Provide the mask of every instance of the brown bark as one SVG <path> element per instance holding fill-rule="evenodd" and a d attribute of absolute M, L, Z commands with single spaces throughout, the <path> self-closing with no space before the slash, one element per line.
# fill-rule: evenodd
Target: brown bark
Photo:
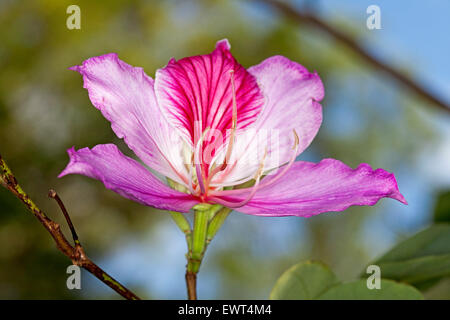
<path fill-rule="evenodd" d="M 85 253 L 78 239 L 76 232 L 69 215 L 62 201 L 54 190 L 49 190 L 49 196 L 56 200 L 62 211 L 72 233 L 74 245 L 69 242 L 62 232 L 59 224 L 52 220 L 41 210 L 37 206 L 21 188 L 13 174 L 0 155 L 0 180 L 1 184 L 16 196 L 32 213 L 49 233 L 55 242 L 58 249 L 71 260 L 73 264 L 81 267 L 85 269 L 126 299 L 135 300 L 139 299 L 136 295 L 113 278 L 88 258 Z"/>

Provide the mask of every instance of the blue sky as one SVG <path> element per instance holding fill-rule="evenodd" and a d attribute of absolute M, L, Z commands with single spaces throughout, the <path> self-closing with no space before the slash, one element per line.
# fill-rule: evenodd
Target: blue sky
<path fill-rule="evenodd" d="M 343 16 L 349 17 L 354 25 L 361 25 L 362 36 L 360 40 L 375 54 L 383 59 L 414 65 L 414 77 L 419 81 L 442 97 L 450 102 L 450 22 L 449 18 L 450 10 L 450 1 L 440 0 L 433 0 L 427 1 L 415 0 L 411 1 L 401 0 L 394 1 L 390 0 L 377 1 L 369 0 L 319 0 L 317 5 L 320 13 L 325 17 L 333 17 L 338 13 Z M 366 20 L 368 16 L 366 12 L 367 7 L 372 4 L 380 6 L 382 30 L 367 30 L 366 25 Z"/>

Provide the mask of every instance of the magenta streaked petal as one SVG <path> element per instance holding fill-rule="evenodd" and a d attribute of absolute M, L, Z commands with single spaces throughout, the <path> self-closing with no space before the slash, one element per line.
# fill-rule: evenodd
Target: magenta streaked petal
<path fill-rule="evenodd" d="M 217 42 L 215 50 L 210 54 L 184 58 L 180 60 L 171 59 L 167 66 L 157 71 L 155 81 L 155 89 L 159 104 L 165 116 L 172 125 L 179 129 L 186 141 L 194 144 L 200 137 L 206 128 L 221 131 L 224 138 L 232 123 L 232 91 L 230 70 L 234 71 L 237 105 L 237 128 L 244 128 L 253 123 L 261 110 L 263 103 L 263 97 L 253 76 L 234 59 L 230 52 L 230 46 L 227 40 Z"/>
<path fill-rule="evenodd" d="M 238 161 L 235 169 L 222 181 L 226 185 L 241 179 L 255 171 L 266 148 L 267 148 L 267 157 L 264 165 L 267 170 L 272 169 L 288 162 L 292 155 L 292 150 L 295 143 L 295 131 L 300 139 L 296 154 L 303 152 L 309 145 L 316 135 L 322 122 L 322 108 L 319 102 L 324 98 L 324 88 L 320 77 L 315 73 L 310 73 L 305 67 L 282 56 L 274 56 L 265 60 L 258 65 L 248 68 L 249 73 L 255 77 L 265 97 L 265 104 L 259 117 L 252 127 L 257 135 L 266 134 L 268 138 L 238 138 L 232 160 Z M 241 132 L 242 136 L 253 133 Z"/>
<path fill-rule="evenodd" d="M 290 215 L 308 217 L 325 212 L 342 211 L 353 205 L 374 205 L 380 199 L 384 197 L 393 198 L 407 205 L 407 202 L 399 191 L 394 175 L 382 169 L 373 170 L 368 164 L 361 164 L 354 170 L 340 161 L 332 159 L 324 159 L 319 164 L 301 161 L 295 162 L 286 174 L 271 185 L 270 179 L 276 179 L 276 176 L 270 176 L 263 180 L 261 188 L 247 204 L 236 210 L 248 214 L 266 216 L 286 216 Z M 224 201 L 239 202 L 246 198 L 251 191 L 250 187 L 249 189 L 225 191 L 220 196 Z"/>
<path fill-rule="evenodd" d="M 199 202 L 191 195 L 176 191 L 170 188 L 159 180 L 148 170 L 142 165 L 136 161 L 122 154 L 118 148 L 113 144 L 106 144 L 104 145 L 98 145 L 91 149 L 84 148 L 77 151 L 73 148 L 68 150 L 70 161 L 66 168 L 60 173 L 59 178 L 69 174 L 81 174 L 99 180 L 104 183 L 105 187 L 116 192 L 124 197 L 148 206 L 151 206 L 159 209 L 176 211 L 181 212 L 187 212 Z"/>
<path fill-rule="evenodd" d="M 177 135 L 164 118 L 157 104 L 154 89 L 154 80 L 145 74 L 142 68 L 133 67 L 120 60 L 117 54 L 113 53 L 85 60 L 82 65 L 70 68 L 83 75 L 84 86 L 88 91 L 90 99 L 94 106 L 101 111 L 105 118 L 111 122 L 111 127 L 119 138 L 123 138 L 127 144 L 143 162 L 153 169 L 180 183 L 186 183 L 187 179 L 181 177 L 188 177 L 181 156 L 181 139 L 177 139 Z"/>

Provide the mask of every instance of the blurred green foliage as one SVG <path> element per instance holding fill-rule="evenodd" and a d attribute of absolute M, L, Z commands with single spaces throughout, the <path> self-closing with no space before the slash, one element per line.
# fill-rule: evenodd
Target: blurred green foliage
<path fill-rule="evenodd" d="M 450 191 L 444 191 L 437 195 L 437 201 L 436 206 L 434 212 L 434 221 L 437 222 L 445 222 L 450 223 Z"/>
<path fill-rule="evenodd" d="M 169 215 L 131 202 L 104 188 L 100 183 L 81 176 L 70 176 L 60 180 L 56 178 L 68 161 L 65 150 L 75 144 L 76 148 L 114 142 L 128 155 L 133 155 L 114 135 L 109 124 L 91 104 L 78 74 L 66 69 L 90 57 L 116 51 L 120 58 L 133 65 L 142 66 L 150 77 L 173 56 L 177 58 L 210 52 L 217 40 L 227 37 L 232 45 L 232 53 L 247 68 L 274 54 L 282 54 L 318 72 L 325 83 L 324 118 L 323 127 L 306 156 L 315 160 L 325 157 L 337 158 L 354 167 L 363 162 L 392 171 L 396 168 L 411 168 L 424 145 L 430 146 L 435 138 L 427 109 L 374 70 L 368 69 L 346 49 L 311 28 L 294 24 L 277 15 L 267 18 L 263 10 L 254 10 L 255 4 L 244 1 L 101 1 L 32 0 L 25 2 L 7 0 L 0 3 L 0 151 L 27 192 L 53 218 L 64 225 L 56 205 L 46 197 L 49 187 L 55 188 L 66 203 L 85 249 L 91 258 L 100 264 L 129 241 L 160 254 L 173 249 L 173 242 L 183 243 L 183 237 L 158 236 L 149 242 L 149 237 L 171 223 Z M 214 287 L 210 298 L 266 298 L 279 275 L 288 267 L 302 259 L 316 259 L 326 262 L 341 280 L 353 279 L 379 251 L 378 243 L 368 243 L 364 227 L 373 216 L 385 212 L 395 216 L 397 206 L 383 202 L 372 208 L 351 208 L 343 214 L 327 214 L 309 219 L 290 219 L 291 233 L 269 233 L 282 219 L 272 220 L 232 213 L 210 248 L 199 276 L 200 287 Z M 118 298 L 112 291 L 103 290 L 68 291 L 65 287 L 67 259 L 57 251 L 47 233 L 16 199 L 5 190 L 0 189 L 0 298 Z M 179 286 L 177 293 L 165 293 L 155 287 L 111 273 L 142 296 L 149 298 L 184 298 L 183 274 L 174 280 L 164 276 L 175 263 L 184 267 L 184 258 L 181 254 L 178 260 L 167 261 L 164 267 L 152 271 L 165 281 L 164 287 Z M 66 29 L 66 6 L 75 3 L 81 7 L 81 30 Z M 343 111 L 354 126 L 347 128 L 340 126 Z M 147 259 L 138 269 L 144 272 L 157 262 Z M 91 289 L 104 285 L 88 277 Z M 354 33 L 360 32 L 347 21 L 344 27 Z M 415 230 L 406 229 L 395 236 L 401 238 Z M 419 211 L 425 222 L 430 214 Z M 344 18 L 336 17 L 341 25 Z M 213 278 L 210 284 L 201 284 Z"/>
<path fill-rule="evenodd" d="M 318 262 L 309 262 L 299 263 L 285 271 L 277 281 L 270 295 L 270 299 L 281 300 L 314 300 L 321 299 L 330 300 L 334 299 L 343 300 L 349 299 L 354 300 L 393 300 L 398 299 L 405 300 L 409 299 L 418 300 L 425 298 L 419 290 L 427 292 L 430 298 L 448 299 L 448 281 L 450 277 L 450 223 L 437 223 L 400 243 L 386 253 L 380 258 L 369 264 L 367 269 L 360 274 L 361 279 L 350 282 L 341 283 L 328 267 Z M 379 283 L 368 290 L 369 283 L 374 281 L 374 277 L 378 277 Z M 431 296 L 430 292 L 435 292 Z"/>
<path fill-rule="evenodd" d="M 450 224 L 444 223 L 433 225 L 410 238 L 402 242 L 385 254 L 379 259 L 372 263 L 379 266 L 383 271 L 383 277 L 411 284 L 421 289 L 426 289 L 443 278 L 450 276 Z"/>
<path fill-rule="evenodd" d="M 270 298 L 276 300 L 422 300 L 424 297 L 417 289 L 412 286 L 386 279 L 380 279 L 379 288 L 368 289 L 367 279 L 361 279 L 345 283 L 341 283 L 336 277 L 333 272 L 321 263 L 308 261 L 304 263 L 299 263 L 288 270 L 279 278 L 272 291 Z"/>

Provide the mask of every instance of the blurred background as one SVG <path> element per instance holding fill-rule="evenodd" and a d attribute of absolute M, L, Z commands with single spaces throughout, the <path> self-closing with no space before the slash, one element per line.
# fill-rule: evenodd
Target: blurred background
<path fill-rule="evenodd" d="M 73 146 L 79 148 L 104 143 L 116 143 L 127 155 L 133 155 L 123 142 L 116 138 L 109 124 L 91 104 L 79 74 L 66 69 L 90 57 L 113 52 L 129 64 L 142 67 L 150 77 L 171 58 L 210 53 L 218 39 L 229 38 L 234 55 L 243 66 L 249 67 L 272 55 L 281 54 L 319 73 L 325 84 L 324 121 L 317 137 L 300 159 L 314 162 L 326 157 L 338 158 L 354 168 L 362 161 L 395 173 L 401 191 L 409 203 L 408 207 L 390 199 L 381 200 L 375 207 L 353 207 L 341 213 L 329 213 L 307 219 L 294 217 L 276 218 L 255 217 L 233 212 L 208 249 L 199 277 L 199 298 L 266 299 L 273 285 L 282 272 L 293 264 L 306 259 L 320 260 L 329 265 L 343 281 L 355 279 L 369 262 L 406 237 L 429 225 L 439 196 L 450 190 L 450 113 L 425 100 L 361 58 L 345 45 L 308 23 L 297 23 L 270 5 L 259 1 L 97 1 L 36 0 L 26 1 L 0 0 L 0 152 L 28 193 L 49 216 L 66 226 L 56 204 L 47 198 L 48 188 L 55 188 L 66 204 L 88 255 L 108 272 L 144 298 L 167 299 L 182 299 L 186 298 L 184 276 L 186 247 L 184 238 L 167 213 L 139 205 L 105 189 L 101 183 L 81 176 L 56 177 L 69 161 L 65 150 Z M 321 0 L 288 2 L 300 12 L 309 12 L 347 35 L 381 61 L 400 70 L 447 104 L 450 100 L 450 44 L 448 40 L 450 3 L 445 1 L 380 1 Z M 66 268 L 71 262 L 58 251 L 46 231 L 16 198 L 3 188 L 0 192 L 0 299 L 32 298 L 95 299 L 121 297 L 83 270 L 81 290 L 69 291 L 66 287 Z M 382 30 L 370 30 L 366 27 L 367 7 L 372 4 L 380 5 Z M 81 30 L 67 30 L 67 6 L 77 4 L 81 9 Z M 438 296 L 450 298 L 450 287 L 447 279 Z M 434 297 L 431 290 L 425 296 Z"/>

